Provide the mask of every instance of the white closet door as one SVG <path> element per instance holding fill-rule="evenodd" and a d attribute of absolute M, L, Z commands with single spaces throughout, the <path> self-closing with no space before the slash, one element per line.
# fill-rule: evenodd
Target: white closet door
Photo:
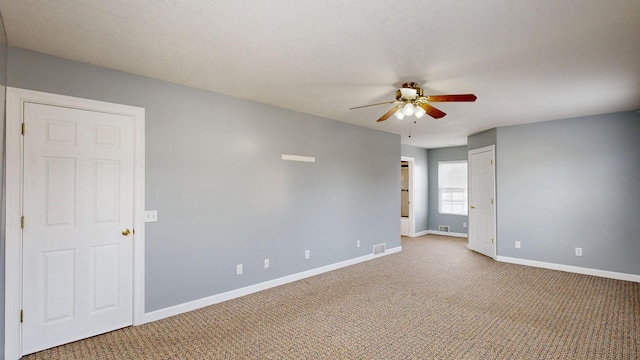
<path fill-rule="evenodd" d="M 22 325 L 22 353 L 26 354 L 127 326 L 132 324 L 133 219 L 134 149 L 134 126 L 132 117 L 77 109 L 30 103 L 25 103 L 23 213 L 25 222 L 23 233 L 23 298 L 24 321 Z"/>
<path fill-rule="evenodd" d="M 494 150 L 492 146 L 489 150 L 485 148 L 477 150 L 473 150 L 469 152 L 469 237 L 468 248 L 495 259 L 496 255 L 495 203 L 495 183 Z"/>

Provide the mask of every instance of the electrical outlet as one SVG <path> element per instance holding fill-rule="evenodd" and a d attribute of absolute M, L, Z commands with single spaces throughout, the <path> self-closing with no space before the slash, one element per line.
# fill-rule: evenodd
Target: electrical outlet
<path fill-rule="evenodd" d="M 362 245 L 361 244 L 360 240 L 357 240 L 357 246 L 358 248 Z"/>
<path fill-rule="evenodd" d="M 520 247 L 521 249 L 521 242 L 519 241 L 515 241 L 515 248 L 519 249 Z"/>
<path fill-rule="evenodd" d="M 465 222 L 463 222 L 463 227 L 466 228 L 467 227 L 467 223 Z"/>
<path fill-rule="evenodd" d="M 305 253 L 305 259 L 310 259 L 310 250 L 306 250 Z"/>
<path fill-rule="evenodd" d="M 243 272 L 243 264 L 238 264 L 237 267 L 237 272 L 236 270 L 237 275 L 241 275 Z"/>
<path fill-rule="evenodd" d="M 264 267 L 265 269 L 269 268 L 270 264 L 269 259 L 265 259 L 264 262 Z"/>
<path fill-rule="evenodd" d="M 575 250 L 575 256 L 582 256 L 582 248 L 576 247 Z"/>

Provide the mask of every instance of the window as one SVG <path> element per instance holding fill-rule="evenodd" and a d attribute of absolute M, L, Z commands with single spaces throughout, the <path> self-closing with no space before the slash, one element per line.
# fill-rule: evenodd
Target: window
<path fill-rule="evenodd" d="M 468 194 L 467 161 L 447 161 L 445 162 L 438 162 L 438 209 L 439 213 L 443 214 L 464 215 L 468 215 Z"/>

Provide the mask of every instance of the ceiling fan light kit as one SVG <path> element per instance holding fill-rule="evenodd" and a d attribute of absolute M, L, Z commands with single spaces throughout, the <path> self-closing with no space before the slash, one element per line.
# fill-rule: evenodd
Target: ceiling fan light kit
<path fill-rule="evenodd" d="M 415 113 L 415 109 L 412 103 L 408 103 L 404 105 L 403 110 L 404 114 L 408 116 L 410 116 L 414 114 Z"/>
<path fill-rule="evenodd" d="M 446 114 L 428 103 L 433 102 L 473 102 L 478 98 L 473 94 L 437 95 L 429 95 L 425 96 L 422 89 L 414 82 L 403 83 L 401 88 L 396 91 L 396 100 L 394 101 L 367 105 L 350 108 L 354 109 L 385 104 L 394 104 L 394 107 L 376 121 L 381 122 L 387 120 L 390 116 L 394 115 L 397 119 L 401 120 L 406 116 L 416 116 L 416 118 L 420 118 L 426 114 L 436 119 L 443 118 Z"/>
<path fill-rule="evenodd" d="M 419 107 L 415 107 L 414 115 L 416 118 L 420 118 L 426 114 L 426 112 L 422 107 L 418 106 Z"/>
<path fill-rule="evenodd" d="M 423 108 L 419 106 L 415 106 L 411 103 L 407 103 L 401 108 L 397 110 L 394 114 L 399 120 L 401 120 L 406 116 L 415 116 L 416 118 L 420 118 L 426 114 L 426 112 Z"/>

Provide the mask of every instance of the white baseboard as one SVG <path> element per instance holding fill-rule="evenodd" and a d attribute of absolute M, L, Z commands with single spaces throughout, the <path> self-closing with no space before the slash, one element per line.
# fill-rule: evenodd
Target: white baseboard
<path fill-rule="evenodd" d="M 402 246 L 391 248 L 382 253 L 375 255 L 371 254 L 351 259 L 298 273 L 237 289 L 204 298 L 157 310 L 144 314 L 143 323 L 155 321 L 215 304 L 254 293 L 271 288 L 293 282 L 334 270 L 388 255 L 394 254 L 402 251 Z"/>
<path fill-rule="evenodd" d="M 448 232 L 444 232 L 433 230 L 428 230 L 427 233 L 430 234 L 437 235 L 450 236 L 455 237 L 468 238 L 468 234 L 460 233 Z"/>
<path fill-rule="evenodd" d="M 640 282 L 640 275 L 631 274 L 608 271 L 574 266 L 537 261 L 524 259 L 501 256 L 497 256 L 496 260 L 502 262 L 536 267 L 575 273 L 595 276 L 620 280 L 635 282 Z"/>
<path fill-rule="evenodd" d="M 423 231 L 417 232 L 412 235 L 409 235 L 409 237 L 417 237 L 426 235 L 430 232 L 427 230 Z"/>

